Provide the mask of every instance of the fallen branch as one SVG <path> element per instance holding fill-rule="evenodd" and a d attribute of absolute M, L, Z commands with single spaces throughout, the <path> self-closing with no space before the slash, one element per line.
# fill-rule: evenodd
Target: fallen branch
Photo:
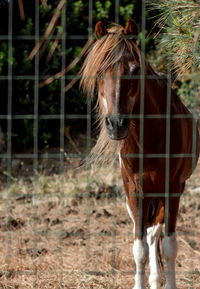
<path fill-rule="evenodd" d="M 46 50 L 51 40 L 49 37 L 48 40 L 45 41 L 39 52 L 39 58 L 40 60 Z M 52 34 L 51 32 L 52 36 L 56 28 L 56 25 L 53 29 Z"/>
<path fill-rule="evenodd" d="M 29 59 L 32 60 L 35 56 L 45 41 L 45 37 L 47 37 L 51 34 L 52 34 L 54 28 L 61 14 L 62 9 L 66 2 L 66 0 L 60 0 L 60 1 L 52 18 L 44 34 L 42 39 L 38 42 L 29 55 Z"/>
<path fill-rule="evenodd" d="M 76 78 L 74 79 L 72 79 L 69 84 L 65 87 L 65 92 L 66 92 L 71 89 L 74 84 L 80 79 Z"/>
<path fill-rule="evenodd" d="M 70 71 L 79 61 L 83 55 L 84 55 L 88 48 L 91 44 L 93 41 L 93 39 L 91 37 L 86 43 L 81 51 L 77 57 L 63 70 L 59 72 L 53 76 L 46 79 L 42 82 L 39 84 L 39 88 L 41 88 L 51 83 L 55 80 L 60 78 Z M 73 80 L 69 83 L 73 83 L 74 84 L 77 80 Z"/>
<path fill-rule="evenodd" d="M 55 39 L 48 54 L 46 58 L 46 63 L 50 63 L 49 62 L 51 59 L 57 47 L 60 40 L 59 38 L 57 39 Z M 62 31 L 58 31 L 57 36 L 62 36 L 63 32 Z"/>
<path fill-rule="evenodd" d="M 41 2 L 43 6 L 45 9 L 46 10 L 48 10 L 47 0 L 41 0 Z"/>
<path fill-rule="evenodd" d="M 23 0 L 18 0 L 18 3 L 20 15 L 21 20 L 23 20 L 24 22 L 25 18 L 25 14 L 24 9 Z"/>

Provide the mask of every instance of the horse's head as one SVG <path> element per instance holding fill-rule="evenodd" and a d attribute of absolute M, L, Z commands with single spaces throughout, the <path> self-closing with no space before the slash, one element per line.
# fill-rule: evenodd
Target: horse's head
<path fill-rule="evenodd" d="M 124 40 L 119 42 L 114 49 L 113 53 L 120 56 L 118 60 L 104 72 L 102 72 L 101 77 L 97 80 L 98 88 L 99 100 L 103 106 L 103 113 L 105 116 L 105 124 L 109 137 L 116 140 L 123 139 L 128 136 L 130 121 L 130 114 L 132 114 L 134 105 L 139 88 L 139 82 L 137 78 L 140 68 L 139 62 L 136 56 L 133 52 L 133 45 L 131 50 L 127 49 L 130 41 L 135 42 L 129 39 L 127 42 L 126 38 L 130 38 L 130 35 L 137 35 L 137 27 L 134 21 L 129 20 L 125 29 L 121 29 L 118 34 L 114 33 L 110 35 L 114 41 L 119 41 L 117 38 Z M 103 25 L 101 21 L 96 24 L 95 31 L 97 37 L 109 34 L 109 33 Z"/>
<path fill-rule="evenodd" d="M 124 57 L 116 66 L 116 67 L 105 72 L 102 78 L 98 80 L 98 88 L 99 100 L 103 106 L 103 113 L 105 116 L 105 123 L 108 135 L 112 139 L 122 139 L 127 137 L 129 129 L 130 121 L 130 116 L 133 111 L 133 107 L 135 102 L 139 87 L 137 79 L 133 79 L 133 75 L 137 75 L 139 68 L 138 64 L 136 63 L 128 57 Z"/>
<path fill-rule="evenodd" d="M 83 66 L 82 73 L 82 84 L 84 88 L 93 92 L 94 91 L 94 87 L 97 83 L 98 97 L 100 112 L 104 117 L 104 122 L 108 135 L 111 139 L 118 140 L 126 138 L 128 136 L 130 123 L 130 116 L 133 112 L 133 108 L 139 93 L 140 84 L 139 83 L 138 75 L 140 71 L 140 53 L 135 43 L 136 36 L 138 32 L 137 26 L 134 21 L 129 20 L 125 30 L 122 26 L 117 25 L 107 30 L 103 25 L 101 21 L 96 24 L 95 31 L 96 36 L 98 39 L 93 45 Z"/>

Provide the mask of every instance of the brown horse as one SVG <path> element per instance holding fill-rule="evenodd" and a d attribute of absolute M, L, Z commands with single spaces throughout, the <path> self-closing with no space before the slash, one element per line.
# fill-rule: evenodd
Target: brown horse
<path fill-rule="evenodd" d="M 126 29 L 116 24 L 108 30 L 103 26 L 101 21 L 96 24 L 95 31 L 97 40 L 89 50 L 81 71 L 81 84 L 84 90 L 94 95 L 95 87 L 98 91 L 98 111 L 101 116 L 101 129 L 99 138 L 92 152 L 93 158 L 104 157 L 106 162 L 118 150 L 123 181 L 127 199 L 127 206 L 128 212 L 134 224 L 134 236 L 133 253 L 136 265 L 135 284 L 134 289 L 145 289 L 145 263 L 149 256 L 150 270 L 149 282 L 151 289 L 158 289 L 160 281 L 157 250 L 162 223 L 165 223 L 165 235 L 162 242 L 162 249 L 167 268 L 166 284 L 165 289 L 177 289 L 175 278 L 175 261 L 177 253 L 177 244 L 175 232 L 177 215 L 179 206 L 179 199 L 184 189 L 185 181 L 189 178 L 197 163 L 199 151 L 199 136 L 195 121 L 189 111 L 170 87 L 167 78 L 155 72 L 148 63 L 144 60 L 135 40 L 138 32 L 137 26 L 133 20 L 129 20 Z"/>

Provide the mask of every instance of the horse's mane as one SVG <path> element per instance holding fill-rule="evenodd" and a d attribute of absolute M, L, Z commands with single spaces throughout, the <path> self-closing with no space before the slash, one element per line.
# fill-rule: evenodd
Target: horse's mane
<path fill-rule="evenodd" d="M 95 89 L 97 79 L 103 75 L 108 69 L 114 68 L 117 63 L 128 53 L 131 59 L 141 63 L 141 56 L 140 51 L 136 44 L 130 39 L 123 35 L 124 28 L 120 25 L 113 23 L 111 28 L 108 30 L 108 34 L 104 35 L 103 37 L 99 39 L 88 49 L 86 58 L 84 62 L 80 72 L 81 76 L 80 84 L 85 92 L 89 92 L 93 96 Z"/>
<path fill-rule="evenodd" d="M 139 49 L 132 39 L 125 37 L 123 33 L 124 29 L 122 26 L 114 23 L 110 29 L 108 29 L 108 33 L 98 40 L 88 49 L 86 58 L 84 62 L 80 72 L 81 78 L 80 84 L 85 92 L 90 93 L 91 97 L 94 95 L 97 79 L 103 77 L 103 74 L 109 69 L 114 69 L 116 64 L 120 62 L 127 55 L 134 61 L 141 64 L 141 54 Z M 115 158 L 120 151 L 124 143 L 124 140 L 120 141 L 114 141 L 109 138 L 107 134 L 104 122 L 102 115 L 103 110 L 102 105 L 98 98 L 96 107 L 98 112 L 99 118 L 100 133 L 96 144 L 93 148 L 90 154 L 90 160 L 97 164 L 101 164 L 105 163 L 108 164 L 113 165 Z M 135 125 L 132 122 L 131 125 Z"/>

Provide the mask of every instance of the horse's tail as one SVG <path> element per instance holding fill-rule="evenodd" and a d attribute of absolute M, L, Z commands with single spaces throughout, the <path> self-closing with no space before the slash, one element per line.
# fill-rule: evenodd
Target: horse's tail
<path fill-rule="evenodd" d="M 150 202 L 148 210 L 148 220 L 149 224 L 153 224 L 155 220 L 156 216 L 157 216 L 164 206 L 162 201 L 158 198 L 153 198 Z M 161 232 L 158 239 L 157 248 L 158 263 L 161 271 L 163 270 L 163 261 L 162 246 L 162 241 L 163 237 L 162 232 Z"/>
<path fill-rule="evenodd" d="M 164 268 L 163 261 L 162 246 L 163 234 L 161 233 L 158 240 L 157 249 L 158 262 L 160 270 L 160 272 L 162 272 Z"/>

